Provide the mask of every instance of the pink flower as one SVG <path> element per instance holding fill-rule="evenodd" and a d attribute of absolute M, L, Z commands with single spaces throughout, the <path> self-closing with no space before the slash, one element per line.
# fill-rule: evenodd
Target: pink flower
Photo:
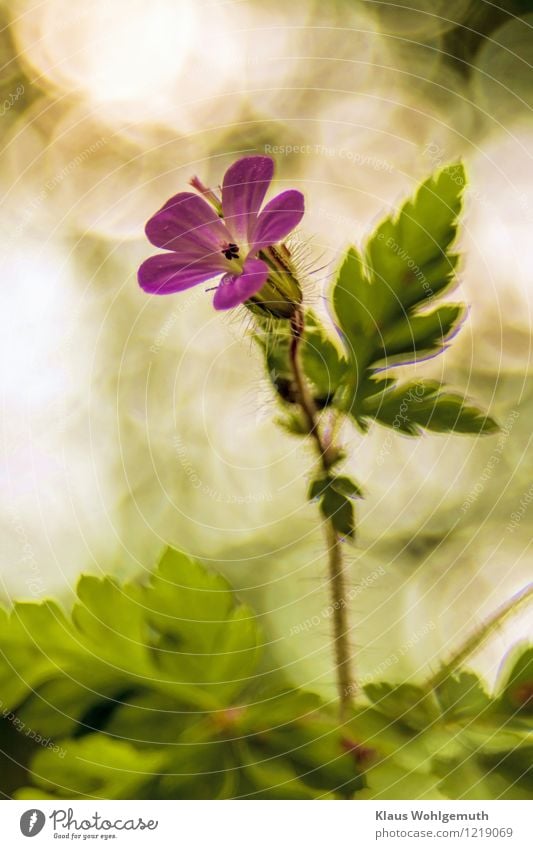
<path fill-rule="evenodd" d="M 214 307 L 219 310 L 230 309 L 252 298 L 266 283 L 270 269 L 266 262 L 257 255 L 282 240 L 300 223 L 304 213 L 304 198 L 300 191 L 288 190 L 280 193 L 261 208 L 273 176 L 274 166 L 272 158 L 264 156 L 249 156 L 237 160 L 226 172 L 223 179 L 221 204 L 212 192 L 203 192 L 204 197 L 185 191 L 174 196 L 146 223 L 146 234 L 151 243 L 167 252 L 150 257 L 139 267 L 138 278 L 141 288 L 151 294 L 168 294 L 179 292 L 223 274 L 214 296 Z"/>

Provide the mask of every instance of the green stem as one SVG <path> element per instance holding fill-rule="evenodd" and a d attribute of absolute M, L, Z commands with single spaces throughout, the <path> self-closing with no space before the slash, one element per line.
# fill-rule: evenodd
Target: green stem
<path fill-rule="evenodd" d="M 456 669 L 460 667 L 467 658 L 474 653 L 491 634 L 508 618 L 529 600 L 533 599 L 533 583 L 528 585 L 518 592 L 509 600 L 499 607 L 491 617 L 471 635 L 467 641 L 453 654 L 449 661 L 442 665 L 435 675 L 428 680 L 426 686 L 428 690 L 438 688 Z"/>
<path fill-rule="evenodd" d="M 326 531 L 330 588 L 333 606 L 334 649 L 337 687 L 341 722 L 348 714 L 355 688 L 351 667 L 351 654 L 349 640 L 348 609 L 346 602 L 346 586 L 341 539 L 330 518 L 326 523 Z M 297 391 L 299 405 L 305 418 L 308 431 L 314 441 L 322 470 L 327 475 L 339 458 L 339 452 L 333 443 L 330 436 L 323 435 L 320 430 L 318 412 L 306 380 L 300 361 L 300 347 L 304 326 L 304 316 L 302 310 L 297 310 L 291 318 L 291 333 L 290 359 Z"/>

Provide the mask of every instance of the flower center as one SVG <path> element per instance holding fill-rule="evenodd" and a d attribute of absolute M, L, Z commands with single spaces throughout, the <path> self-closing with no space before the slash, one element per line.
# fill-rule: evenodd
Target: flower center
<path fill-rule="evenodd" d="M 239 258 L 239 249 L 237 245 L 233 243 L 230 243 L 224 247 L 223 246 L 222 252 L 226 259 L 231 260 Z"/>

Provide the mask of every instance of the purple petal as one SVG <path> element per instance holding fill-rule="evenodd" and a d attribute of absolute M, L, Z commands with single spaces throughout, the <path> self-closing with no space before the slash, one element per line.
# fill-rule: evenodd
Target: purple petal
<path fill-rule="evenodd" d="M 261 289 L 268 276 L 269 270 L 267 264 L 258 259 L 248 258 L 244 265 L 243 272 L 239 275 L 225 274 L 216 290 L 213 303 L 216 310 L 226 310 L 243 303 Z"/>
<path fill-rule="evenodd" d="M 304 213 L 304 197 L 302 193 L 296 190 L 288 190 L 274 197 L 264 208 L 257 220 L 255 229 L 251 235 L 250 246 L 254 250 L 277 243 L 286 237 L 300 222 Z"/>
<path fill-rule="evenodd" d="M 255 225 L 256 219 L 273 176 L 274 166 L 273 161 L 270 157 L 260 156 L 251 156 L 242 158 L 233 164 L 225 173 L 222 190 L 222 203 L 224 218 L 237 244 L 248 242 L 248 235 Z"/>
<path fill-rule="evenodd" d="M 213 263 L 205 260 L 186 262 L 181 254 L 171 252 L 153 256 L 144 261 L 138 271 L 138 282 L 142 289 L 151 294 L 163 295 L 185 290 L 197 284 L 210 279 L 222 273 L 223 268 L 213 267 Z"/>
<path fill-rule="evenodd" d="M 148 238 L 156 247 L 193 254 L 197 257 L 209 257 L 221 253 L 221 246 L 231 241 L 229 232 L 213 207 L 202 198 L 192 193 L 183 192 L 174 196 L 147 222 L 145 230 Z"/>

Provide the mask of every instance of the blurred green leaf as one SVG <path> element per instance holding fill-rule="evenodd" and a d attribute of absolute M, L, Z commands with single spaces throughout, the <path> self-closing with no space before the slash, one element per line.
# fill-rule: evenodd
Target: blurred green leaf
<path fill-rule="evenodd" d="M 497 704 L 498 708 L 508 712 L 528 715 L 533 713 L 533 648 L 521 645 L 511 649 L 502 662 L 497 687 L 500 694 Z"/>
<path fill-rule="evenodd" d="M 473 716 L 478 717 L 490 708 L 491 701 L 482 686 L 480 681 L 476 675 L 470 672 L 461 672 L 448 676 L 437 689 L 437 698 L 446 716 L 457 718 Z"/>
<path fill-rule="evenodd" d="M 497 799 L 506 800 L 530 799 L 533 788 L 531 777 L 533 748 L 522 752 L 517 761 L 512 756 L 489 758 L 464 752 L 462 758 L 453 761 L 435 758 L 435 772 L 441 779 L 438 787 L 446 797 L 454 799 L 477 800 Z M 521 757 L 525 758 L 526 763 L 522 762 Z"/>
<path fill-rule="evenodd" d="M 265 756 L 264 752 L 253 746 L 242 746 L 240 756 L 243 767 L 244 776 L 249 781 L 249 788 L 245 788 L 245 795 L 251 798 L 266 799 L 300 800 L 316 798 L 321 794 L 301 780 L 294 768 L 287 760 L 278 756 Z"/>
<path fill-rule="evenodd" d="M 432 692 L 428 693 L 421 688 L 410 684 L 401 684 L 396 686 L 383 682 L 368 685 L 364 687 L 366 695 L 374 702 L 377 710 L 394 720 L 399 721 L 417 730 L 425 728 L 433 722 L 441 715 Z"/>
<path fill-rule="evenodd" d="M 336 530 L 344 537 L 353 538 L 355 531 L 354 509 L 351 500 L 363 498 L 363 494 L 360 486 L 347 476 L 336 476 L 332 474 L 317 478 L 311 482 L 308 492 L 309 500 L 320 500 L 320 509 L 324 517 L 331 520 Z"/>
<path fill-rule="evenodd" d="M 423 800 L 428 799 L 439 800 L 448 798 L 440 791 L 438 778 L 432 771 L 414 770 L 408 770 L 396 763 L 391 758 L 386 761 L 370 768 L 366 774 L 367 788 L 357 793 L 355 798 L 374 800 Z"/>
<path fill-rule="evenodd" d="M 512 652 L 502 665 L 498 698 L 489 699 L 475 674 L 459 671 L 441 678 L 435 687 L 379 682 L 364 688 L 372 705 L 356 704 L 349 719 L 339 725 L 337 710 L 312 693 L 286 688 L 278 678 L 259 678 L 259 628 L 250 610 L 236 601 L 226 580 L 175 551 L 167 551 L 150 580 L 137 583 L 83 577 L 71 619 L 54 603 L 16 605 L 10 616 L 0 610 L 0 671 L 5 702 L 17 710 L 17 733 L 31 732 L 35 745 L 29 776 L 19 778 L 18 799 L 81 799 L 364 798 L 381 799 L 482 798 L 529 799 L 533 791 L 531 727 L 522 696 L 530 682 L 531 648 Z M 316 491 L 323 500 L 331 494 L 347 500 L 359 490 L 348 477 L 331 478 Z"/>
<path fill-rule="evenodd" d="M 312 312 L 308 311 L 305 317 L 305 327 L 301 347 L 301 354 L 304 373 L 315 389 L 314 395 L 319 407 L 325 406 L 330 403 L 339 386 L 345 379 L 348 368 L 348 363 Z"/>
<path fill-rule="evenodd" d="M 53 734 L 65 727 L 65 722 L 44 707 L 47 694 L 52 694 L 67 708 L 66 724 L 80 720 L 92 704 L 129 690 L 154 689 L 198 708 L 214 708 L 229 704 L 233 696 L 245 687 L 258 659 L 259 633 L 255 619 L 247 607 L 236 604 L 227 582 L 179 553 L 168 551 L 151 579 L 146 585 L 120 584 L 110 578 L 81 577 L 71 620 L 55 605 L 49 602 L 16 604 L 9 618 L 3 615 L 0 625 L 0 678 L 3 682 L 3 700 L 6 707 L 16 708 L 26 700 L 24 715 Z"/>

